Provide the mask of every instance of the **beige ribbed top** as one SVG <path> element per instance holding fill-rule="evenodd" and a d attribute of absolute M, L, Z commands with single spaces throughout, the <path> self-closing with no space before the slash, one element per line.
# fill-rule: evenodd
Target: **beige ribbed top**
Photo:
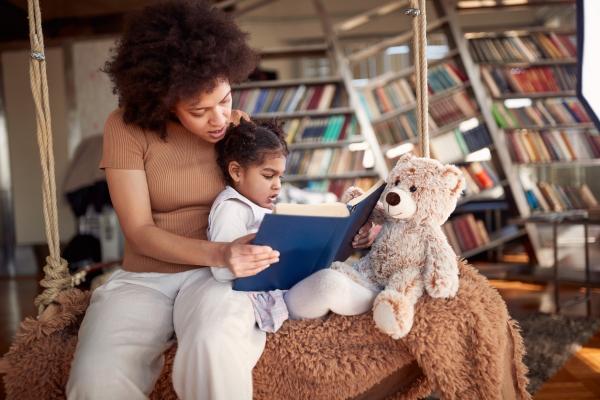
<path fill-rule="evenodd" d="M 211 205 L 216 197 L 225 187 L 216 160 L 214 145 L 199 138 L 178 123 L 169 122 L 167 126 L 168 135 L 165 143 L 157 134 L 123 122 L 121 109 L 110 114 L 105 125 L 101 168 L 130 169 L 145 170 L 153 218 L 157 227 L 184 237 L 206 240 L 206 232 Z M 126 240 L 123 263 L 124 270 L 140 272 L 181 272 L 195 267 L 166 262 L 136 253 Z"/>

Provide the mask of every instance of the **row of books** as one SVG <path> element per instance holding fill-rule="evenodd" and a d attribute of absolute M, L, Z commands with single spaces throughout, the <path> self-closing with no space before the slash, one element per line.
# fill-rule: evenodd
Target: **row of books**
<path fill-rule="evenodd" d="M 412 110 L 399 116 L 398 117 L 374 124 L 373 127 L 379 142 L 382 145 L 391 145 L 415 139 L 418 137 L 418 131 L 415 111 Z M 433 132 L 439 128 L 433 119 L 429 114 L 429 128 L 430 132 Z"/>
<path fill-rule="evenodd" d="M 551 212 L 561 212 L 569 210 L 586 209 L 598 206 L 598 202 L 596 197 L 586 183 L 580 186 L 566 185 L 560 185 L 556 183 L 551 183 L 541 181 L 525 189 L 526 198 L 532 211 Z"/>
<path fill-rule="evenodd" d="M 477 194 L 485 190 L 492 189 L 500 184 L 500 180 L 498 175 L 493 166 L 488 162 L 474 162 L 468 164 L 459 166 L 462 172 L 466 182 L 465 195 L 469 196 L 470 195 Z"/>
<path fill-rule="evenodd" d="M 485 124 L 481 124 L 464 132 L 458 129 L 433 137 L 430 142 L 430 149 L 433 157 L 444 163 L 448 163 L 461 161 L 469 154 L 473 152 L 492 145 L 493 143 Z"/>
<path fill-rule="evenodd" d="M 463 214 L 448 221 L 442 226 L 444 233 L 445 233 L 449 243 L 456 253 L 460 255 L 462 253 L 482 246 L 489 243 L 490 239 L 487 230 L 483 221 L 476 219 L 473 214 Z"/>
<path fill-rule="evenodd" d="M 371 120 L 379 118 L 384 114 L 402 107 L 415 104 L 416 101 L 414 91 L 406 79 L 394 80 L 384 85 L 378 86 L 374 88 L 364 87 L 357 91 L 361 102 Z"/>
<path fill-rule="evenodd" d="M 403 107 L 415 104 L 415 96 L 414 81 L 412 85 L 405 79 L 399 79 L 390 81 L 385 84 L 372 87 L 370 86 L 362 88 L 358 91 L 362 103 L 365 107 L 369 116 L 373 120 L 379 118 L 383 115 Z M 428 72 L 428 86 L 430 94 L 436 94 L 460 86 L 469 79 L 452 61 L 430 68 Z"/>
<path fill-rule="evenodd" d="M 511 155 L 514 161 L 520 163 L 526 163 L 560 161 L 585 160 L 600 158 L 600 136 L 596 133 L 584 131 L 553 130 L 543 131 L 539 131 L 519 130 L 521 131 L 507 132 L 507 136 Z"/>
<path fill-rule="evenodd" d="M 344 107 L 348 107 L 348 100 L 347 93 L 340 84 L 324 84 L 307 85 L 301 84 L 296 86 L 272 88 L 259 88 L 241 89 L 233 91 L 233 106 L 250 114 L 281 112 L 289 112 L 311 110 L 328 110 L 332 108 Z"/>
<path fill-rule="evenodd" d="M 321 118 L 298 118 L 286 120 L 283 128 L 286 133 L 286 139 L 288 143 L 330 142 L 334 142 L 349 139 L 358 135 L 358 125 L 356 119 L 352 116 L 341 116 L 336 116 Z"/>
<path fill-rule="evenodd" d="M 312 150 L 298 150 L 292 151 L 287 160 L 286 174 L 291 175 L 316 176 L 341 174 L 346 172 L 359 171 L 364 170 L 363 165 L 363 160 L 365 155 L 365 151 L 351 151 L 346 148 L 320 148 Z"/>
<path fill-rule="evenodd" d="M 465 91 L 461 91 L 448 97 L 436 101 L 430 104 L 428 117 L 430 134 L 435 132 L 444 127 L 477 115 L 478 111 L 476 103 L 467 95 Z M 380 144 L 385 145 L 397 144 L 409 140 L 415 140 L 418 136 L 418 131 L 416 119 L 416 110 L 412 110 L 400 115 L 395 118 L 376 123 L 373 126 Z"/>
<path fill-rule="evenodd" d="M 540 60 L 555 59 L 564 59 L 576 57 L 576 39 L 574 35 L 550 33 L 533 33 L 527 36 L 513 36 L 489 38 L 478 38 L 469 40 L 471 47 L 473 57 L 476 62 L 534 62 Z"/>
<path fill-rule="evenodd" d="M 553 99 L 536 100 L 529 106 L 513 108 L 507 108 L 503 103 L 496 103 L 492 105 L 492 112 L 497 123 L 502 129 L 516 128 L 528 126 L 546 127 L 563 124 L 568 124 L 589 123 L 590 119 L 582 106 L 578 100 L 574 98 L 551 98 Z"/>
<path fill-rule="evenodd" d="M 376 183 L 377 179 L 365 177 L 366 178 L 346 179 L 319 180 L 307 182 L 305 185 L 296 185 L 308 190 L 318 192 L 328 192 L 333 193 L 340 199 L 345 191 L 351 186 L 359 187 L 365 191 L 372 187 Z"/>
<path fill-rule="evenodd" d="M 481 70 L 482 77 L 492 95 L 497 97 L 503 94 L 516 93 L 532 93 L 555 92 L 575 90 L 577 81 L 577 66 L 563 66 L 519 68 L 491 67 L 483 67 Z"/>
<path fill-rule="evenodd" d="M 429 113 L 438 126 L 448 125 L 458 121 L 478 114 L 478 109 L 474 100 L 465 91 L 461 91 L 450 96 L 440 99 L 430 104 Z"/>
<path fill-rule="evenodd" d="M 451 89 L 468 81 L 467 76 L 454 62 L 451 61 L 428 68 L 428 88 L 430 94 L 436 94 Z M 413 75 L 413 81 L 417 78 Z M 415 81 L 414 85 L 416 85 Z"/>

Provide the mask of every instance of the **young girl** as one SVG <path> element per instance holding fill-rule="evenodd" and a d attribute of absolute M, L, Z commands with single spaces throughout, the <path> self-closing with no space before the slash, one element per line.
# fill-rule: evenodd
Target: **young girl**
<path fill-rule="evenodd" d="M 209 216 L 209 226 L 207 234 L 209 240 L 227 242 L 257 231 L 265 214 L 272 212 L 273 206 L 281 188 L 281 177 L 285 171 L 286 157 L 288 153 L 284 134 L 279 126 L 273 122 L 254 123 L 243 121 L 237 126 L 230 126 L 224 139 L 216 145 L 218 162 L 228 187 L 216 197 Z M 275 332 L 288 317 L 288 312 L 294 319 L 307 318 L 319 318 L 331 311 L 343 315 L 356 315 L 369 311 L 377 291 L 367 289 L 335 270 L 326 268 L 304 279 L 285 293 L 279 290 L 267 292 L 249 292 L 253 304 L 256 320 L 260 329 L 269 332 Z M 234 273 L 225 268 L 211 267 L 212 274 L 218 281 L 225 282 L 235 279 Z"/>
<path fill-rule="evenodd" d="M 219 242 L 230 242 L 248 234 L 256 232 L 265 214 L 272 212 L 273 207 L 281 189 L 281 178 L 284 173 L 288 151 L 283 132 L 278 124 L 274 122 L 255 123 L 243 120 L 236 126 L 230 126 L 223 140 L 216 144 L 217 162 L 220 167 L 227 186 L 215 199 L 209 215 L 207 235 L 209 240 Z M 269 332 L 276 332 L 289 315 L 283 299 L 283 291 L 276 290 L 269 292 L 254 292 L 248 293 L 253 304 L 257 322 L 260 329 Z M 226 267 L 210 267 L 214 278 L 222 283 L 235 279 L 235 275 Z"/>

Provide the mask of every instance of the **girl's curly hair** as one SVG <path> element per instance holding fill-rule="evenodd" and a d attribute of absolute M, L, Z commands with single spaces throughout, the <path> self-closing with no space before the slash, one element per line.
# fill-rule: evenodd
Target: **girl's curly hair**
<path fill-rule="evenodd" d="M 229 173 L 229 165 L 231 161 L 236 161 L 243 167 L 262 164 L 268 155 L 275 156 L 282 156 L 286 157 L 289 153 L 285 139 L 285 134 L 282 129 L 282 125 L 278 122 L 273 120 L 256 122 L 252 121 L 248 121 L 242 118 L 237 126 L 230 124 L 223 139 L 218 142 L 215 146 L 217 154 L 217 162 L 222 172 L 224 178 L 227 184 L 233 186 L 233 181 Z"/>
<path fill-rule="evenodd" d="M 113 92 L 118 95 L 119 103 L 124 112 L 123 117 L 124 121 L 158 133 L 162 138 L 166 138 L 166 123 L 172 117 L 171 110 L 180 99 L 187 99 L 200 92 L 209 92 L 214 89 L 219 79 L 225 79 L 232 83 L 242 82 L 255 69 L 258 57 L 247 44 L 247 34 L 242 32 L 230 16 L 215 8 L 206 0 L 167 0 L 147 7 L 129 18 L 122 36 L 113 50 L 113 56 L 105 65 L 104 70 L 110 77 L 113 84 Z"/>

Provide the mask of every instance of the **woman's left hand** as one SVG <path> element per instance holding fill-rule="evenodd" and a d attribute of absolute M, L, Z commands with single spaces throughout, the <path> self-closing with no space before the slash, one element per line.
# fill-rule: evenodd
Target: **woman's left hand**
<path fill-rule="evenodd" d="M 380 230 L 377 225 L 373 225 L 371 222 L 367 222 L 363 227 L 361 227 L 359 231 L 353 240 L 352 244 L 354 248 L 359 249 L 363 248 L 367 248 L 371 246 Z"/>
<path fill-rule="evenodd" d="M 234 108 L 231 112 L 230 122 L 234 124 L 234 125 L 238 125 L 243 117 L 246 121 L 250 121 L 250 116 L 249 118 L 248 114 L 243 111 L 235 109 Z"/>

